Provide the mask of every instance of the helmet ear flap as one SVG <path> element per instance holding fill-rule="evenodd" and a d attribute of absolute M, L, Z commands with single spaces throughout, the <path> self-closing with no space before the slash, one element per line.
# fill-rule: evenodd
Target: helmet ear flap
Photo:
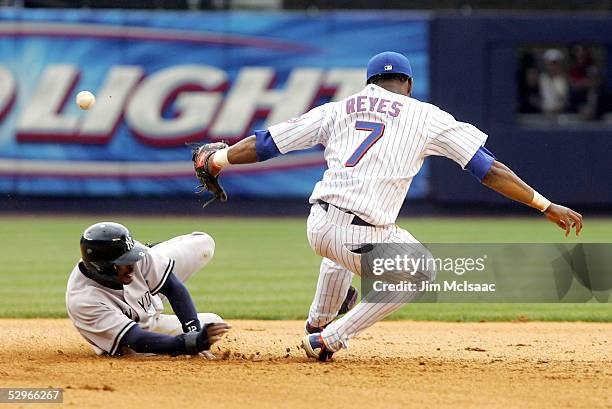
<path fill-rule="evenodd" d="M 118 279 L 118 274 L 115 268 L 112 264 L 107 267 L 100 269 L 91 262 L 82 261 L 79 265 L 79 269 L 85 276 L 102 285 L 109 288 L 117 290 L 121 290 L 123 287 L 122 283 Z"/>
<path fill-rule="evenodd" d="M 116 276 L 118 272 L 115 265 L 111 263 L 107 262 L 103 262 L 83 261 L 86 268 L 93 273 L 99 274 L 111 277 Z"/>

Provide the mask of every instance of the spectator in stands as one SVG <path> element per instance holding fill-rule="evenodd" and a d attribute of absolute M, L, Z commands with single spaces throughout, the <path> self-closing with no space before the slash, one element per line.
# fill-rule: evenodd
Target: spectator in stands
<path fill-rule="evenodd" d="M 536 66 L 536 60 L 531 52 L 526 52 L 522 56 L 518 73 L 519 108 L 519 113 L 537 113 L 541 112 L 541 98 L 539 86 L 539 73 Z"/>
<path fill-rule="evenodd" d="M 601 114 L 600 104 L 602 84 L 600 70 L 595 63 L 591 53 L 590 49 L 581 45 L 577 45 L 572 48 L 571 53 L 572 64 L 569 71 L 570 91 L 570 111 L 579 113 L 586 119 L 597 119 Z"/>
<path fill-rule="evenodd" d="M 564 55 L 559 49 L 549 49 L 544 52 L 543 57 L 545 66 L 545 70 L 540 74 L 539 81 L 540 92 L 542 99 L 541 109 L 545 113 L 561 113 L 565 111 L 568 105 L 569 95 L 569 84 L 563 64 L 564 60 Z"/>

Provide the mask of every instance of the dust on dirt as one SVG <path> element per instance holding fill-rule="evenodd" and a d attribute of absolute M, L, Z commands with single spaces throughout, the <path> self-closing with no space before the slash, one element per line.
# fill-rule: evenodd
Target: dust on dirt
<path fill-rule="evenodd" d="M 234 328 L 225 339 L 212 349 L 218 359 L 214 361 L 188 357 L 135 356 L 118 358 L 97 357 L 67 319 L 1 319 L 0 387 L 60 387 L 64 389 L 64 404 L 76 408 L 141 408 L 151 405 L 160 408 L 356 408 L 556 408 L 612 408 L 612 324 L 523 322 L 497 323 L 382 322 L 351 341 L 350 349 L 336 354 L 330 364 L 307 360 L 299 345 L 303 331 L 303 321 L 232 321 Z"/>

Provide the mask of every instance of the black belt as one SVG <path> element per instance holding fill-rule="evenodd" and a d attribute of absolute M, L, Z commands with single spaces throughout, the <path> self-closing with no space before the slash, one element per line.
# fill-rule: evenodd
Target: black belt
<path fill-rule="evenodd" d="M 354 225 L 370 227 L 375 227 L 373 224 L 369 223 L 355 215 L 351 212 L 342 210 L 343 209 L 338 209 L 345 213 L 349 214 L 354 215 L 353 220 L 352 218 L 351 224 Z M 329 205 L 330 204 L 326 202 L 321 200 L 317 200 L 317 202 L 326 212 L 328 209 Z"/>

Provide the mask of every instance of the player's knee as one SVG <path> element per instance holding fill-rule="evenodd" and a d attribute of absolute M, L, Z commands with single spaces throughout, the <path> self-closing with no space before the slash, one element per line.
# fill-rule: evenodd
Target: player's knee
<path fill-rule="evenodd" d="M 224 321 L 218 314 L 212 313 L 200 313 L 199 315 L 198 313 L 198 318 L 202 326 L 209 324 L 216 323 L 223 323 Z"/>
<path fill-rule="evenodd" d="M 203 232 L 193 232 L 191 235 L 197 238 L 198 252 L 202 257 L 204 261 L 208 262 L 213 258 L 215 250 L 215 242 L 213 238 L 209 235 Z"/>
<path fill-rule="evenodd" d="M 209 321 L 213 323 L 221 323 L 225 321 L 219 315 L 214 313 L 210 313 L 210 316 Z"/>

